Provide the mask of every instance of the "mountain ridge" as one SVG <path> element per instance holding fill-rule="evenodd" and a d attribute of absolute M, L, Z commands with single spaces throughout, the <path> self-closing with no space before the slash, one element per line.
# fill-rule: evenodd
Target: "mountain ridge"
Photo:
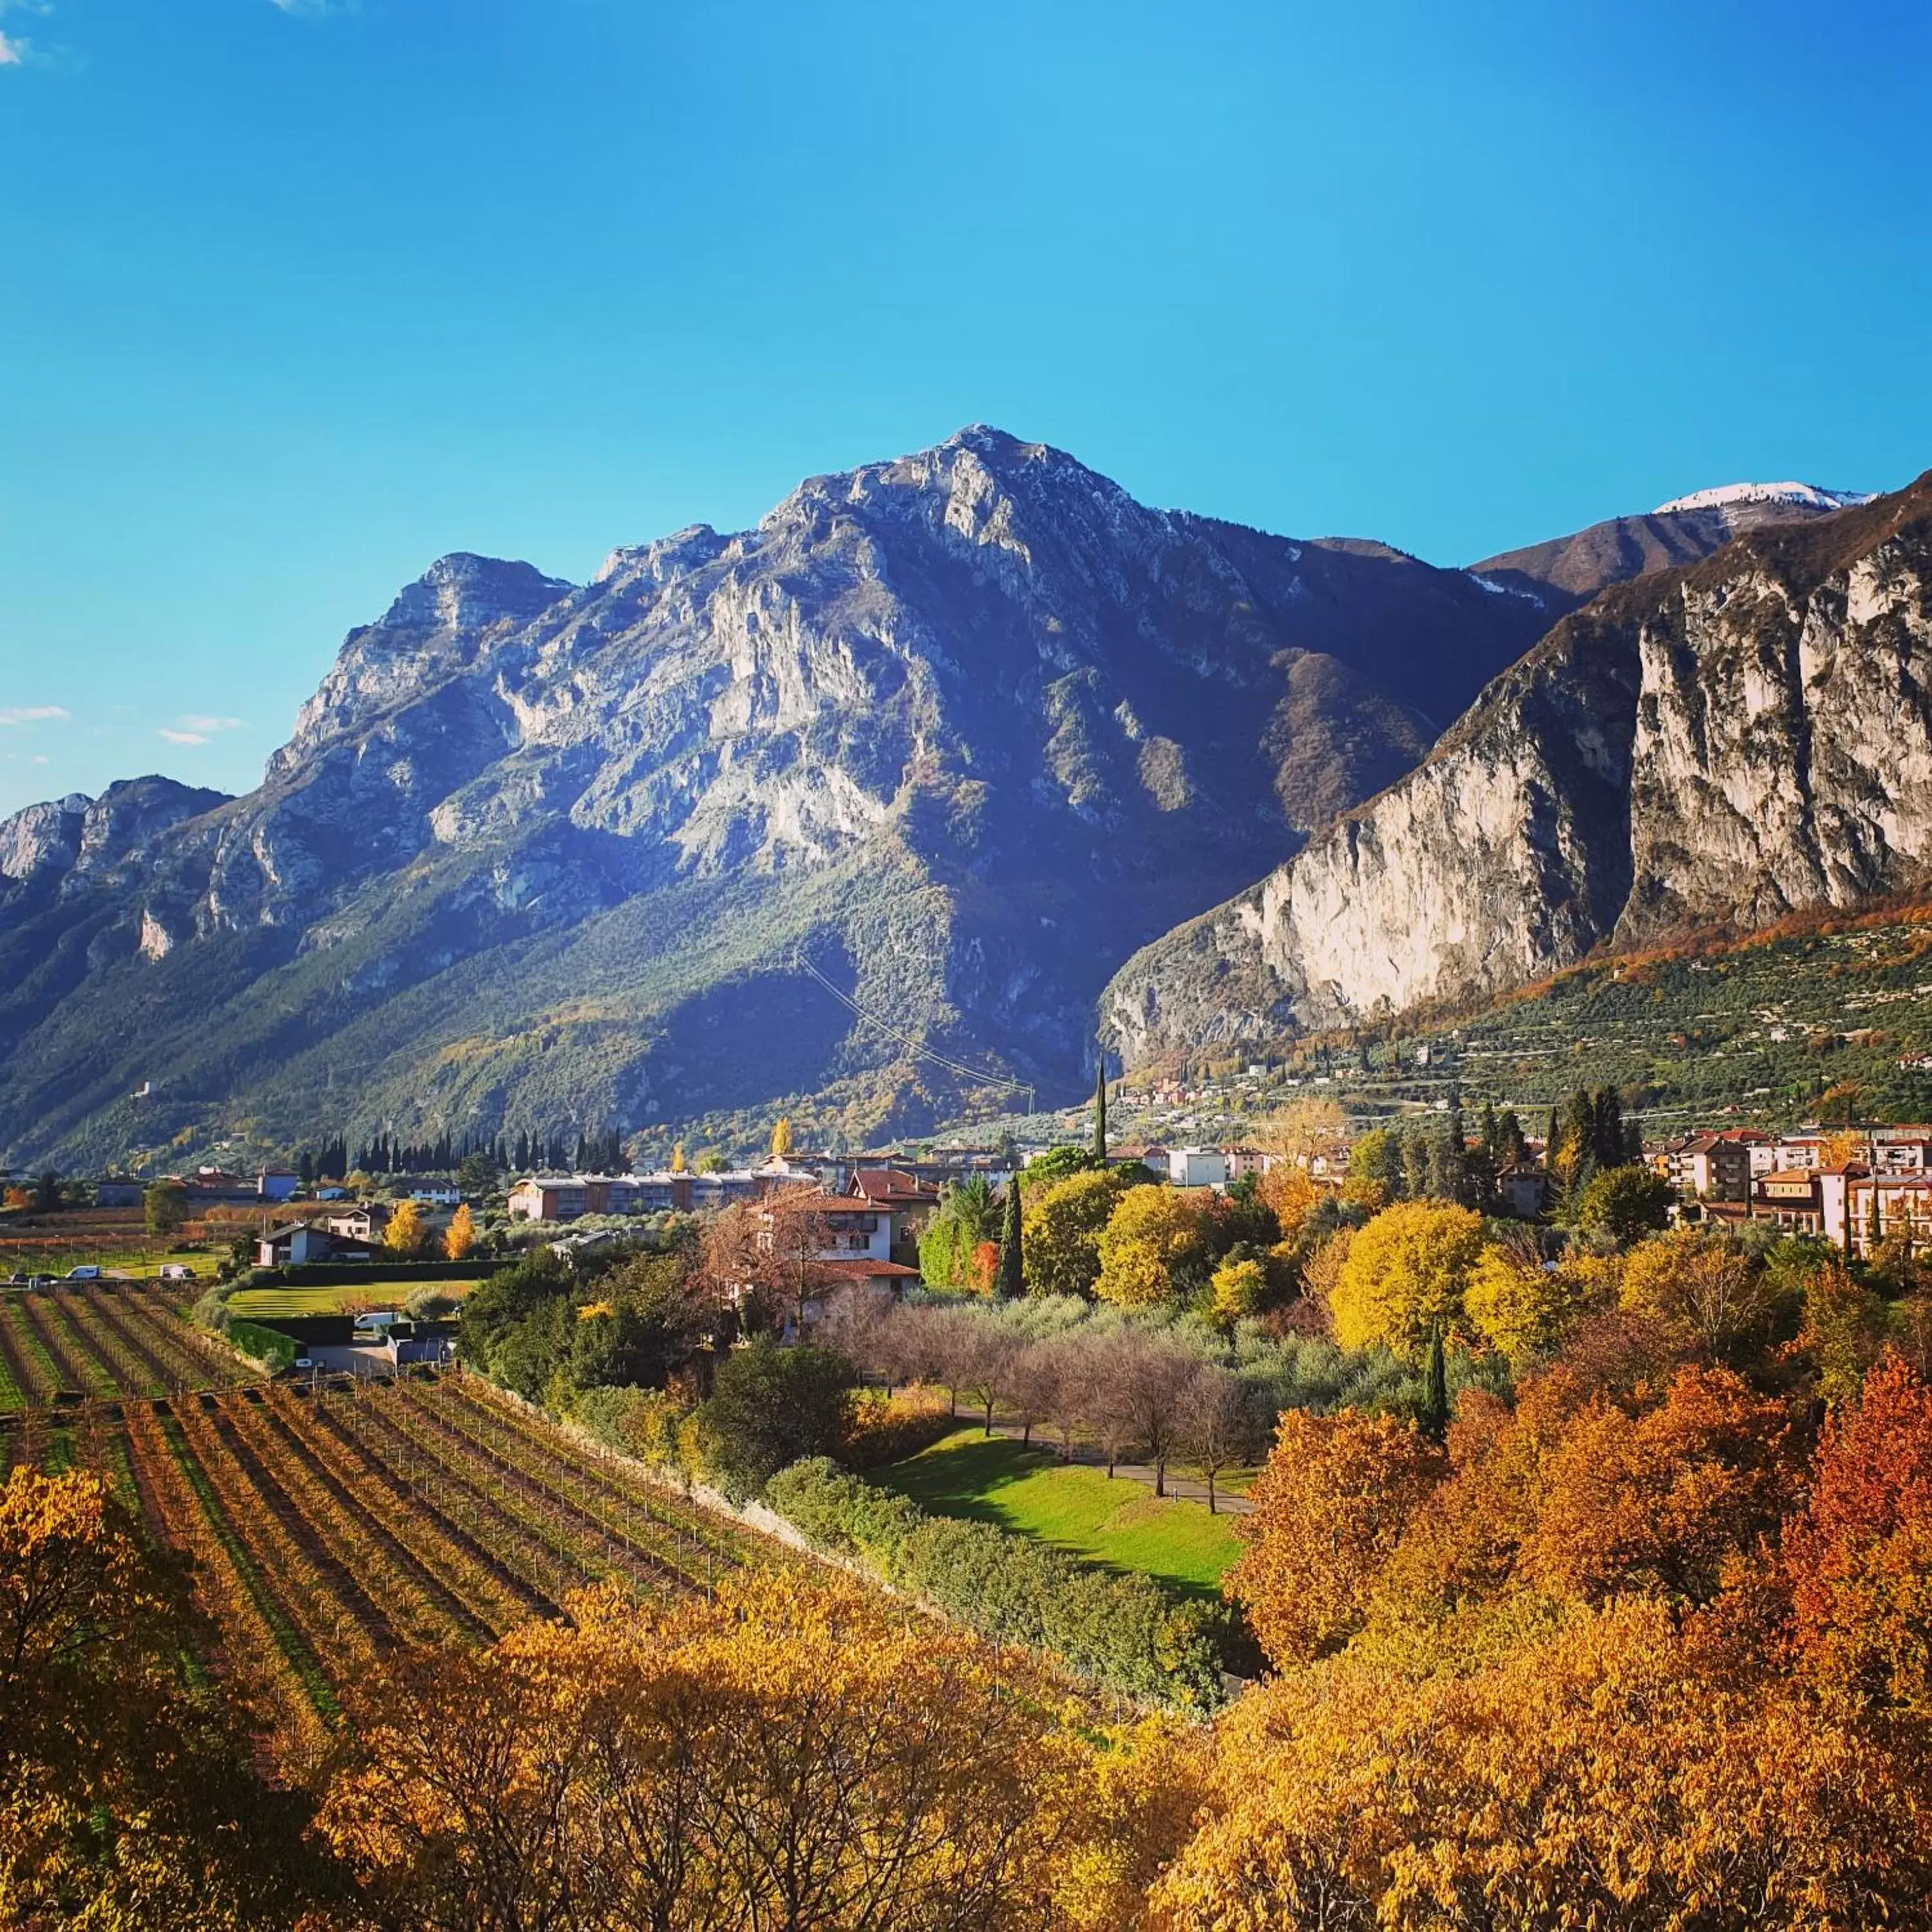
<path fill-rule="evenodd" d="M 1066 454 L 980 428 L 921 452 L 805 481 L 745 532 L 694 526 L 614 552 L 587 585 L 462 553 L 437 562 L 374 623 L 356 627 L 252 794 L 179 799 L 112 864 L 78 872 L 58 854 L 0 883 L 0 1156 L 94 1160 L 237 1132 L 264 1145 L 380 1124 L 638 1128 L 783 1105 L 853 1138 L 917 1123 L 970 1097 L 846 1012 L 794 966 L 800 950 L 900 1031 L 1009 1078 L 1070 1089 L 1090 1068 L 1093 1003 L 1112 965 L 1144 940 L 1257 876 L 1313 827 L 1412 765 L 1443 724 L 1543 628 L 1539 608 L 1414 560 L 1287 539 L 1186 512 L 1151 510 Z"/>

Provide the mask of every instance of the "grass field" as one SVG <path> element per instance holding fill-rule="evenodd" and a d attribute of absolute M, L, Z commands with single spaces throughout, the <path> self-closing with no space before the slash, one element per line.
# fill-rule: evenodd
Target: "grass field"
<path fill-rule="evenodd" d="M 401 1307 L 410 1294 L 421 1288 L 460 1298 L 477 1284 L 472 1281 L 374 1280 L 364 1282 L 306 1288 L 255 1288 L 239 1290 L 230 1298 L 229 1306 L 232 1314 L 249 1320 L 342 1313 L 352 1306 L 356 1310 Z"/>
<path fill-rule="evenodd" d="M 1231 1517 L 1210 1515 L 1203 1504 L 1154 1498 L 1147 1486 L 1082 1466 L 1061 1464 L 1050 1451 L 1025 1448 L 1007 1438 L 986 1438 L 970 1426 L 956 1432 L 915 1457 L 881 1472 L 878 1478 L 935 1514 L 973 1518 L 1046 1540 L 1069 1552 L 1118 1569 L 1139 1571 L 1195 1594 L 1217 1595 L 1220 1577 L 1241 1552 Z"/>

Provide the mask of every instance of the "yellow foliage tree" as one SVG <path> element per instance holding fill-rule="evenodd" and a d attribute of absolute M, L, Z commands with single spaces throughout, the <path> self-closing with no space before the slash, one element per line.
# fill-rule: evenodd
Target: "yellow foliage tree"
<path fill-rule="evenodd" d="M 1216 1268 L 1211 1279 L 1214 1317 L 1225 1328 L 1230 1328 L 1241 1318 L 1258 1312 L 1268 1288 L 1267 1271 L 1261 1263 L 1251 1258 L 1238 1260 L 1229 1259 Z"/>
<path fill-rule="evenodd" d="M 1121 1197 L 1095 1243 L 1100 1269 L 1094 1289 L 1100 1298 L 1123 1307 L 1146 1307 L 1165 1301 L 1174 1291 L 1175 1270 L 1200 1261 L 1205 1214 L 1198 1191 L 1148 1184 L 1130 1188 Z"/>
<path fill-rule="evenodd" d="M 1624 1260 L 1621 1294 L 1623 1306 L 1659 1318 L 1685 1348 L 1706 1360 L 1731 1360 L 1748 1354 L 1766 1341 L 1777 1310 L 1778 1292 L 1762 1271 L 1727 1237 L 1684 1227 L 1640 1244 Z"/>
<path fill-rule="evenodd" d="M 682 1141 L 674 1144 L 670 1158 L 670 1171 L 674 1173 L 682 1173 L 687 1171 L 685 1150 Z"/>
<path fill-rule="evenodd" d="M 1486 1247 L 1470 1274 L 1464 1293 L 1464 1311 L 1477 1334 L 1520 1366 L 1552 1353 L 1577 1321 L 1616 1303 L 1618 1266 L 1612 1257 L 1571 1256 L 1555 1268 L 1546 1268 L 1533 1256 L 1498 1244 Z"/>
<path fill-rule="evenodd" d="M 1223 1720 L 1202 1827 L 1153 1889 L 1156 1924 L 1267 1932 L 1313 1925 L 1450 1928 L 1770 1927 L 1810 1932 L 1840 1925 L 1913 1922 L 1932 1889 L 1932 1808 L 1918 1768 L 1880 1736 L 1850 1729 L 1829 1706 L 1778 1680 L 1738 1682 L 1702 1668 L 1702 1633 L 1687 1633 L 1666 1606 L 1634 1599 L 1569 1619 L 1484 1668 L 1410 1678 L 1352 1654 L 1245 1696 Z"/>
<path fill-rule="evenodd" d="M 384 1247 L 395 1254 L 414 1256 L 420 1252 L 425 1243 L 425 1232 L 421 1210 L 415 1202 L 406 1200 L 398 1204 L 391 1215 L 383 1232 Z"/>
<path fill-rule="evenodd" d="M 773 1160 L 788 1157 L 794 1150 L 793 1124 L 788 1117 L 780 1117 L 773 1126 L 770 1137 L 770 1151 Z"/>
<path fill-rule="evenodd" d="M 1336 1338 L 1345 1348 L 1362 1348 L 1380 1342 L 1412 1358 L 1427 1347 L 1433 1335 L 1454 1329 L 1463 1321 L 1463 1291 L 1484 1246 L 1481 1217 L 1472 1210 L 1447 1204 L 1418 1200 L 1387 1208 L 1356 1233 L 1340 1270 L 1329 1302 Z"/>
<path fill-rule="evenodd" d="M 460 1261 L 466 1258 L 475 1246 L 476 1232 L 472 1213 L 467 1203 L 458 1205 L 443 1236 L 443 1245 L 446 1257 L 451 1261 Z"/>
<path fill-rule="evenodd" d="M 1033 1294 L 1090 1294 L 1100 1271 L 1098 1240 L 1129 1185 L 1120 1169 L 1083 1171 L 1058 1181 L 1024 1206 L 1022 1251 L 1028 1288 Z"/>

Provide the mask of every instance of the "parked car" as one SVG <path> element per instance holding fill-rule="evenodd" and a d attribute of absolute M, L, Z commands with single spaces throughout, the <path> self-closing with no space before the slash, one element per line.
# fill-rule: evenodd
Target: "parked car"
<path fill-rule="evenodd" d="M 96 1281 L 103 1278 L 103 1269 L 98 1264 L 79 1264 L 68 1270 L 67 1279 L 76 1281 Z"/>
<path fill-rule="evenodd" d="M 26 1285 L 29 1289 L 43 1289 L 51 1288 L 56 1286 L 55 1277 L 44 1274 L 36 1274 L 28 1278 Z"/>
<path fill-rule="evenodd" d="M 32 1277 L 23 1272 L 15 1271 L 9 1277 L 8 1285 L 11 1287 L 20 1288 L 31 1286 Z"/>
<path fill-rule="evenodd" d="M 188 1264 L 178 1263 L 164 1263 L 159 1269 L 159 1278 L 164 1281 L 187 1282 L 196 1280 L 194 1269 Z"/>

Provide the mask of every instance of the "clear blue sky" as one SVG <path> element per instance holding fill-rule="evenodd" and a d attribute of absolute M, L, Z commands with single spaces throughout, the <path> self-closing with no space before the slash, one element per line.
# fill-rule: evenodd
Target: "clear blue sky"
<path fill-rule="evenodd" d="M 1297 534 L 1367 532 L 1450 562 L 1744 477 L 1890 487 L 1932 464 L 1932 175 L 1924 157 L 1932 28 L 1921 5 L 1750 4 L 1077 4 L 1058 0 L 670 7 L 634 0 L 0 0 L 0 808 L 152 769 L 234 789 L 249 785 L 340 640 L 437 554 L 474 548 L 580 578 L 608 548 L 698 520 L 741 526 L 803 476 L 922 446 L 974 419 L 1064 446 L 1141 495 Z"/>

